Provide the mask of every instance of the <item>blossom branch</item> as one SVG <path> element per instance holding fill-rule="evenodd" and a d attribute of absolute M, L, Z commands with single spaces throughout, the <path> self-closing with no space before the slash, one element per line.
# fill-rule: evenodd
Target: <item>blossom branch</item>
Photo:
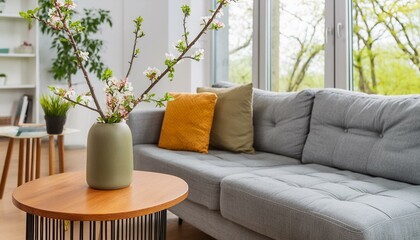
<path fill-rule="evenodd" d="M 76 101 L 69 98 L 70 97 L 61 96 L 61 97 L 69 102 L 73 103 L 73 104 L 81 106 L 96 112 L 101 113 L 98 110 L 89 106 Z M 59 96 L 61 95 L 57 94 L 55 94 Z"/>
<path fill-rule="evenodd" d="M 96 107 L 95 111 L 99 113 L 102 118 L 106 118 L 101 108 L 93 87 L 89 78 L 87 71 L 84 66 L 82 62 L 82 57 L 80 56 L 80 52 L 75 41 L 72 33 L 68 26 L 65 18 L 64 18 L 59 5 L 56 0 L 54 0 L 54 4 L 59 17 L 60 17 L 61 21 L 63 24 L 63 28 L 69 38 L 71 44 L 75 53 L 76 53 L 76 57 L 77 61 L 85 79 L 93 98 Z M 80 105 L 86 107 L 92 110 L 94 110 L 89 107 L 84 105 Z"/>
<path fill-rule="evenodd" d="M 183 52 L 176 58 L 175 62 L 179 62 L 184 56 L 191 48 L 201 37 L 208 30 L 216 16 L 221 10 L 228 2 L 227 0 L 220 0 L 218 6 L 209 19 L 204 25 L 204 26 L 199 33 L 193 40 L 190 44 L 188 44 Z M 148 88 L 137 98 L 135 102 L 134 107 L 138 105 L 139 103 L 143 101 L 143 100 L 155 85 L 170 71 L 171 67 L 168 66 L 156 79 L 156 80 L 152 82 Z"/>
<path fill-rule="evenodd" d="M 130 74 L 134 60 L 138 55 L 140 51 L 139 50 L 137 47 L 137 41 L 145 35 L 143 31 L 141 31 L 141 26 L 143 19 L 140 17 L 139 17 L 134 20 L 134 21 L 136 25 L 136 28 L 134 32 L 133 32 L 135 36 L 134 41 L 131 58 L 129 62 L 129 67 L 125 78 L 127 79 Z"/>
<path fill-rule="evenodd" d="M 189 32 L 187 31 L 186 22 L 187 19 L 190 15 L 190 7 L 188 5 L 184 5 L 181 7 L 183 14 L 184 12 L 183 23 L 183 28 L 184 34 L 183 34 L 186 45 L 190 44 L 188 42 L 188 38 Z"/>
<path fill-rule="evenodd" d="M 98 121 L 106 123 L 117 123 L 127 118 L 129 113 L 141 102 L 154 102 L 158 106 L 163 107 L 164 103 L 173 99 L 167 92 L 162 98 L 155 98 L 155 94 L 148 94 L 151 90 L 162 78 L 166 76 L 171 80 L 173 79 L 175 70 L 174 66 L 182 59 L 190 59 L 198 61 L 202 59 L 204 53 L 204 49 L 198 49 L 192 54 L 188 56 L 186 55 L 207 30 L 217 30 L 224 27 L 223 23 L 215 19 L 222 15 L 221 8 L 236 0 L 217 0 L 218 6 L 215 10 L 211 10 L 212 15 L 203 18 L 202 29 L 190 43 L 189 38 L 189 33 L 187 30 L 187 20 L 190 15 L 190 7 L 184 4 L 181 8 L 184 15 L 183 20 L 183 40 L 179 40 L 178 44 L 175 46 L 179 53 L 177 58 L 172 53 L 167 53 L 165 62 L 166 68 L 162 73 L 156 68 L 149 67 L 144 73 L 151 82 L 145 91 L 137 98 L 132 93 L 133 88 L 128 79 L 131 72 L 134 60 L 138 55 L 140 51 L 137 47 L 137 41 L 144 36 L 141 26 L 143 20 L 140 16 L 134 20 L 135 26 L 133 47 L 128 69 L 125 78 L 119 79 L 115 77 L 110 69 L 105 70 L 100 78 L 104 82 L 106 99 L 106 108 L 104 112 L 100 106 L 90 79 L 83 61 L 89 60 L 89 53 L 80 51 L 76 42 L 74 36 L 84 29 L 80 21 L 71 21 L 71 14 L 76 5 L 72 0 L 53 0 L 54 6 L 48 11 L 49 20 L 41 19 L 36 14 L 39 8 L 25 12 L 20 12 L 21 16 L 29 20 L 35 19 L 47 26 L 58 31 L 63 31 L 66 36 L 66 40 L 72 46 L 77 64 L 81 71 L 90 91 L 83 95 L 76 95 L 76 99 L 73 98 L 75 94 L 73 88 L 68 90 L 52 87 L 49 88 L 57 95 L 74 105 L 78 105 L 99 113 Z M 89 106 L 89 100 L 94 99 L 95 106 Z"/>

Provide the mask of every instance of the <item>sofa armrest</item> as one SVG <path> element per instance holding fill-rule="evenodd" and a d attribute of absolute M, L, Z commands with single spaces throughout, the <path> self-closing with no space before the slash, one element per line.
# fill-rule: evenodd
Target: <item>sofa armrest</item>
<path fill-rule="evenodd" d="M 133 140 L 133 145 L 140 144 L 157 144 L 159 140 L 161 128 L 163 120 L 165 109 L 149 109 L 145 110 L 144 109 L 140 110 L 136 110 L 131 112 L 128 119 L 128 125 L 131 129 Z"/>

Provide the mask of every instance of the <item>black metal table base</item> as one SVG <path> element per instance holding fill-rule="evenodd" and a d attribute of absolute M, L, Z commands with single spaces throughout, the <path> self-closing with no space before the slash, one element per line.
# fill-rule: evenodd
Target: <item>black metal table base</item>
<path fill-rule="evenodd" d="M 67 239 L 72 240 L 85 240 L 83 239 L 95 240 L 162 240 L 166 239 L 166 226 L 167 212 L 165 210 L 159 212 L 144 216 L 120 220 L 106 221 L 81 221 L 75 222 L 41 217 L 27 213 L 26 232 L 26 240 L 63 240 Z"/>

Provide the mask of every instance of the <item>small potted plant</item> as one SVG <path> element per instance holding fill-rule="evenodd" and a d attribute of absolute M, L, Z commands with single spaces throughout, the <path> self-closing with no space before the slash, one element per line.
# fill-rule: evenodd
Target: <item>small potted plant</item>
<path fill-rule="evenodd" d="M 6 85 L 7 75 L 3 73 L 0 73 L 0 85 Z"/>
<path fill-rule="evenodd" d="M 40 103 L 45 115 L 44 117 L 46 122 L 46 129 L 48 134 L 61 134 L 63 131 L 64 123 L 65 125 L 67 111 L 69 110 L 72 105 L 73 104 L 69 102 L 56 95 L 43 95 L 40 99 Z"/>

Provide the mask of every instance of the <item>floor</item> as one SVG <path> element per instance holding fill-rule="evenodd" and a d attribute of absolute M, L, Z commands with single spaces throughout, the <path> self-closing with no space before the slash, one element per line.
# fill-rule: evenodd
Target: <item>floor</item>
<path fill-rule="evenodd" d="M 0 201 L 0 240 L 19 240 L 24 239 L 25 233 L 25 214 L 14 206 L 11 199 L 12 193 L 16 186 L 18 154 L 18 143 L 16 140 L 14 146 L 10 168 L 5 190 L 3 197 Z M 183 225 L 178 225 L 178 218 L 169 212 L 168 218 L 167 239 L 170 240 L 213 240 L 213 239 L 184 221 Z M 81 148 L 71 149 L 73 148 L 66 148 L 65 153 L 65 171 L 75 171 L 84 170 L 85 166 L 86 153 L 85 149 Z M 41 176 L 46 176 L 48 173 L 48 167 L 47 163 L 48 155 L 47 142 L 45 139 L 42 144 L 41 157 L 42 161 L 41 166 Z M 8 143 L 8 140 L 4 138 L 0 138 L 0 171 L 2 171 Z"/>

